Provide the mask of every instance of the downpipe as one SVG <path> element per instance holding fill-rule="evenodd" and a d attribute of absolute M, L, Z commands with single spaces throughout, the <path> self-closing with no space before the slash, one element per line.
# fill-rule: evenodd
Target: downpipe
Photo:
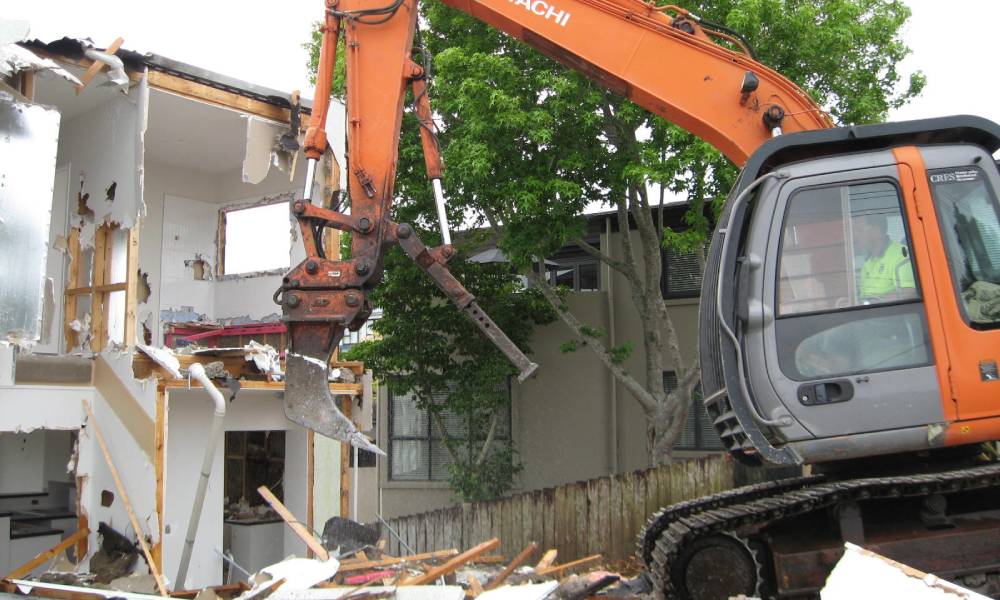
<path fill-rule="evenodd" d="M 198 528 L 217 447 L 224 428 L 224 420 L 226 413 L 226 402 L 224 397 L 207 375 L 201 363 L 193 363 L 189 370 L 189 375 L 203 385 L 214 404 L 214 411 L 208 443 L 206 447 L 199 480 L 193 504 L 175 585 L 175 589 L 185 589 L 185 582 L 189 565 Z"/>

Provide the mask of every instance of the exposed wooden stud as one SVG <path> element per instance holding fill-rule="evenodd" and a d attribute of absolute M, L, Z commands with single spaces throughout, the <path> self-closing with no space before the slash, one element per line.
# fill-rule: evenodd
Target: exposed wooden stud
<path fill-rule="evenodd" d="M 263 485 L 257 488 L 257 491 L 289 526 L 292 530 L 315 554 L 320 560 L 327 561 L 330 557 L 328 552 L 303 525 L 271 491 L 267 487 Z"/>
<path fill-rule="evenodd" d="M 158 539 L 153 548 L 153 554 L 158 568 L 162 569 L 162 558 L 163 542 L 165 534 L 165 483 L 168 422 L 168 398 L 165 387 L 162 383 L 158 381 L 156 395 L 155 448 L 155 499 L 158 527 Z"/>
<path fill-rule="evenodd" d="M 127 245 L 125 301 L 126 305 L 124 327 L 123 343 L 126 347 L 136 345 L 138 290 L 139 268 L 139 241 L 140 225 L 138 219 L 134 226 L 127 231 Z"/>
<path fill-rule="evenodd" d="M 81 85 L 76 85 L 76 93 L 78 96 L 88 84 L 106 65 L 98 61 L 93 61 L 84 74 L 80 78 Z M 109 54 L 115 54 L 120 48 L 124 41 L 122 37 L 118 37 L 103 51 Z"/>
<path fill-rule="evenodd" d="M 109 246 L 113 245 L 110 240 L 109 229 L 108 225 L 100 225 L 95 232 L 92 272 L 90 287 L 98 289 L 108 283 L 106 277 L 110 268 L 109 251 Z M 95 291 L 91 295 L 91 328 L 90 349 L 97 354 L 102 350 L 107 339 L 107 333 L 106 312 L 105 308 L 106 292 Z"/>
<path fill-rule="evenodd" d="M 55 546 L 39 554 L 27 562 L 8 573 L 3 579 L 20 579 L 30 574 L 33 570 L 47 561 L 54 558 L 81 540 L 86 538 L 90 533 L 88 529 L 80 529 L 70 536 L 60 542 Z"/>
<path fill-rule="evenodd" d="M 117 490 L 125 507 L 133 529 L 137 537 L 138 542 L 143 552 L 161 595 L 167 597 L 168 593 L 160 570 L 151 555 L 150 550 L 136 516 L 117 469 L 112 459 L 103 435 L 88 401 L 83 399 L 83 405 L 88 416 L 87 426 L 92 428 L 107 465 L 112 475 Z"/>

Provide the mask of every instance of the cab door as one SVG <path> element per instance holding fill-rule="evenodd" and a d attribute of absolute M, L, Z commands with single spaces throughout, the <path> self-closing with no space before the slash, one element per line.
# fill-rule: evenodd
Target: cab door
<path fill-rule="evenodd" d="M 766 250 L 761 286 L 764 307 L 774 316 L 762 334 L 762 356 L 768 382 L 755 381 L 755 393 L 770 390 L 813 439 L 918 426 L 943 421 L 922 285 L 915 266 L 924 258 L 914 251 L 896 165 L 837 171 L 788 179 L 779 189 Z"/>

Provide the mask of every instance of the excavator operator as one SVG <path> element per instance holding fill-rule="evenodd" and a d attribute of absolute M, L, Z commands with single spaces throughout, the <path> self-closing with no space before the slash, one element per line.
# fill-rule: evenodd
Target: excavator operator
<path fill-rule="evenodd" d="M 885 213 L 872 213 L 862 216 L 857 222 L 854 233 L 856 245 L 866 257 L 860 269 L 859 282 L 859 295 L 864 304 L 893 301 L 915 297 L 916 293 L 914 273 L 909 251 L 905 245 L 890 238 L 888 234 L 888 223 Z"/>

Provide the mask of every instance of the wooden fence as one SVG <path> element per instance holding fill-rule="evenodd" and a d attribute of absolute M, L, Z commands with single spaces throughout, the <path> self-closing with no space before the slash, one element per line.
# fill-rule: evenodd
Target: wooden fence
<path fill-rule="evenodd" d="M 389 524 L 412 551 L 417 553 L 454 548 L 469 548 L 492 537 L 499 537 L 502 543 L 500 552 L 508 558 L 513 557 L 530 542 L 537 542 L 542 549 L 557 548 L 561 562 L 599 553 L 610 559 L 623 559 L 635 554 L 637 535 L 642 531 L 648 517 L 663 506 L 731 488 L 741 478 L 728 456 L 716 455 L 705 458 L 677 461 L 665 466 L 517 494 L 493 501 L 470 504 L 387 520 Z M 384 530 L 388 552 L 396 557 L 409 554 L 394 535 Z"/>

